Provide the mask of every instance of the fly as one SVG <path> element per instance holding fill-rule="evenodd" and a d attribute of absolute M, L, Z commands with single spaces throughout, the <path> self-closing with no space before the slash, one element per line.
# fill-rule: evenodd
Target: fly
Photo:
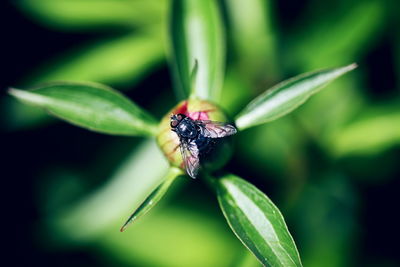
<path fill-rule="evenodd" d="M 196 178 L 200 167 L 200 158 L 212 150 L 217 138 L 221 138 L 235 134 L 237 131 L 233 125 L 226 123 L 207 120 L 194 120 L 183 114 L 175 114 L 171 116 L 170 127 L 178 135 L 179 139 L 179 144 L 181 153 L 186 171 L 191 178 Z"/>

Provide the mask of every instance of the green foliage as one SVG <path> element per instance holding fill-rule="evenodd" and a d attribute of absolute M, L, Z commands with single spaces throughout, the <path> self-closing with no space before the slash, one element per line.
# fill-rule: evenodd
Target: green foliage
<path fill-rule="evenodd" d="M 9 93 L 21 101 L 43 108 L 53 115 L 72 123 L 90 130 L 111 134 L 128 135 L 134 136 L 138 135 L 149 136 L 154 135 L 156 131 L 156 123 L 154 119 L 132 102 L 114 90 L 105 86 L 93 83 L 82 83 L 60 82 L 41 86 L 29 91 L 14 89 L 10 89 Z"/>
<path fill-rule="evenodd" d="M 322 65 L 333 66 L 343 64 L 357 60 L 357 56 L 363 53 L 369 46 L 373 45 L 374 41 L 381 33 L 379 30 L 382 26 L 384 14 L 384 8 L 378 1 L 373 0 L 359 1 L 348 2 L 337 10 L 328 10 L 323 13 L 317 14 L 314 19 L 319 22 L 315 24 L 313 20 L 309 20 L 307 25 L 297 25 L 303 27 L 304 31 L 299 31 L 293 35 L 296 41 L 290 42 L 291 46 L 286 56 L 290 59 L 290 64 L 297 65 L 304 70 L 316 68 Z"/>
<path fill-rule="evenodd" d="M 102 0 L 93 2 L 92 0 L 59 0 L 55 1 L 51 0 L 17 0 L 16 3 L 22 10 L 42 23 L 52 27 L 61 28 L 69 30 L 78 30 L 96 28 L 100 28 L 106 26 L 119 26 L 130 27 L 158 22 L 165 12 L 167 1 L 163 0 L 155 2 L 150 2 L 146 0 L 122 0 L 118 1 Z"/>
<path fill-rule="evenodd" d="M 73 48 L 51 59 L 45 58 L 43 64 L 18 82 L 20 87 L 29 84 L 59 80 L 69 81 L 40 85 L 32 90 L 10 89 L 9 93 L 21 102 L 12 102 L 10 97 L 1 100 L 2 113 L 9 113 L 5 128 L 24 129 L 28 126 L 36 127 L 50 121 L 43 111 L 83 128 L 112 135 L 154 137 L 158 131 L 158 122 L 129 99 L 107 86 L 80 81 L 100 82 L 125 89 L 148 86 L 137 83 L 161 68 L 165 58 L 164 30 L 169 29 L 171 72 L 175 82 L 174 89 L 178 99 L 196 98 L 212 101 L 232 115 L 239 130 L 236 141 L 235 163 L 229 166 L 233 172 L 239 169 L 261 183 L 272 184 L 266 192 L 284 211 L 306 266 L 341 266 L 353 263 L 358 238 L 353 233 L 358 223 L 356 204 L 361 198 L 351 180 L 356 177 L 361 184 L 364 178 L 356 175 L 358 162 L 364 174 L 372 170 L 378 173 L 375 183 L 387 173 L 395 174 L 399 171 L 363 162 L 364 158 L 379 157 L 396 165 L 397 154 L 391 155 L 400 144 L 399 109 L 397 94 L 388 101 L 382 98 L 379 104 L 366 81 L 376 73 L 366 66 L 376 55 L 366 58 L 365 54 L 377 48 L 383 32 L 399 56 L 399 36 L 393 37 L 385 17 L 396 16 L 392 2 L 340 0 L 323 6 L 316 1 L 306 1 L 307 6 L 291 21 L 283 23 L 276 14 L 279 9 L 272 1 L 252 0 L 173 0 L 169 1 L 125 0 L 60 0 L 19 0 L 14 4 L 29 17 L 47 27 L 64 31 L 90 32 L 103 35 Z M 256 258 L 265 266 L 302 266 L 301 260 L 294 241 L 279 210 L 267 196 L 249 182 L 231 174 L 213 180 L 220 206 L 227 221 L 239 240 L 235 239 L 202 187 L 197 185 L 203 180 L 190 181 L 178 178 L 184 171 L 169 166 L 152 140 L 135 147 L 124 163 L 105 181 L 89 185 L 88 190 L 79 182 L 86 175 L 78 175 L 71 180 L 68 175 L 53 175 L 56 185 L 52 194 L 48 193 L 52 210 L 44 214 L 46 231 L 60 239 L 60 243 L 71 241 L 74 246 L 86 243 L 91 253 L 114 264 L 161 266 L 255 266 Z M 159 115 L 167 110 L 165 97 L 171 99 L 170 91 L 159 93 L 149 107 Z M 99 149 L 99 158 L 92 159 L 96 168 L 119 153 L 119 148 Z M 355 68 L 356 64 L 335 68 L 350 62 L 360 62 L 360 70 L 336 81 L 326 90 L 311 98 L 324 86 Z M 324 67 L 332 68 L 297 76 L 271 87 L 280 77 Z M 122 235 L 117 231 L 124 217 L 134 210 L 121 231 L 135 220 L 135 225 Z M 173 205 L 163 205 L 163 200 L 171 196 Z M 380 80 L 383 90 L 387 90 L 386 81 Z M 79 191 L 79 198 L 74 199 L 73 190 Z M 290 113 L 308 100 L 307 104 L 295 112 Z M 385 62 L 383 67 L 387 68 L 394 62 Z M 141 216 L 154 207 L 154 211 L 145 216 Z M 223 83 L 226 63 L 228 72 Z M 387 61 L 390 56 L 383 54 L 383 59 Z M 169 79 L 160 81 L 168 86 Z M 168 26 L 166 19 L 168 12 L 170 17 Z M 64 170 L 73 174 L 80 171 Z"/>
<path fill-rule="evenodd" d="M 232 33 L 232 41 L 235 63 L 235 69 L 238 69 L 242 80 L 254 81 L 263 80 L 275 80 L 278 74 L 277 61 L 277 46 L 276 48 L 277 38 L 273 25 L 274 21 L 271 10 L 272 8 L 272 1 L 266 0 L 248 0 L 244 1 L 230 0 L 224 0 L 227 11 L 228 20 Z"/>
<path fill-rule="evenodd" d="M 268 90 L 259 96 L 246 106 L 246 108 L 241 112 L 237 116 L 235 121 L 239 129 L 243 130 L 250 127 L 274 120 L 290 112 L 302 104 L 311 96 L 316 93 L 325 85 L 329 82 L 348 72 L 357 67 L 353 64 L 345 67 L 320 71 L 304 74 L 293 78 L 283 82 Z"/>
<path fill-rule="evenodd" d="M 180 96 L 218 101 L 223 79 L 224 53 L 222 25 L 217 5 L 214 1 L 174 0 L 172 6 L 171 32 L 173 68 Z M 126 135 L 156 135 L 156 123 L 153 118 L 119 93 L 105 86 L 92 83 L 59 82 L 44 85 L 29 91 L 10 89 L 10 94 L 22 101 L 42 108 L 60 118 L 82 127 L 104 133 Z M 293 240 L 281 214 L 275 205 L 260 191 L 252 185 L 233 175 L 228 175 L 215 182 L 220 205 L 229 224 L 238 237 L 262 263 L 274 266 L 301 266 L 300 258 Z M 146 65 L 160 57 L 160 51 L 154 41 L 158 36 L 153 34 L 148 37 L 135 35 L 98 48 L 92 49 L 88 55 L 83 54 L 68 64 L 51 71 L 41 79 L 64 78 L 96 79 L 105 81 L 124 77 L 123 70 L 135 73 L 136 77 L 146 69 Z M 356 67 L 353 63 L 345 67 L 315 72 L 298 76 L 275 86 L 252 101 L 236 118 L 236 124 L 240 130 L 274 120 L 290 112 L 303 103 L 312 95 L 319 91 L 322 86 Z M 122 227 L 121 231 L 160 201 L 178 175 L 182 173 L 179 169 L 171 167 L 164 181 L 147 194 L 136 206 L 133 213 Z M 94 202 L 116 192 L 106 189 L 105 193 L 101 191 L 85 204 L 72 210 L 69 218 L 75 218 L 71 223 L 59 222 L 60 227 L 71 227 L 75 224 L 88 224 L 78 217 L 84 213 L 92 214 L 90 218 L 100 217 L 87 209 Z M 238 50 L 245 54 L 258 53 L 265 50 L 253 50 L 237 40 Z M 113 65 L 106 62 L 116 57 L 122 59 L 115 61 L 119 67 L 122 61 L 127 63 L 127 67 L 113 71 Z M 230 5 L 232 17 L 241 16 L 238 5 Z M 132 49 L 132 58 L 124 59 L 123 52 Z M 257 31 L 266 31 L 266 26 L 248 33 L 254 37 Z M 141 59 L 135 65 L 129 63 L 133 58 Z M 239 24 L 235 26 L 240 33 L 243 25 Z M 272 40 L 263 40 L 264 44 L 272 44 Z M 260 3 L 254 2 L 253 12 Z M 248 78 L 258 76 L 253 72 Z M 227 106 L 232 99 L 225 102 Z M 104 66 L 98 69 L 95 65 Z M 97 235 L 95 230 L 91 235 Z"/>
<path fill-rule="evenodd" d="M 294 242 L 288 230 L 282 215 L 278 209 L 267 196 L 251 184 L 233 175 L 226 175 L 216 182 L 219 203 L 230 226 L 235 233 L 245 246 L 251 250 L 254 254 L 263 264 L 271 266 L 302 266 L 299 255 Z"/>
<path fill-rule="evenodd" d="M 368 112 L 360 118 L 345 126 L 339 131 L 331 135 L 328 140 L 332 152 L 336 157 L 340 157 L 352 155 L 372 155 L 381 153 L 397 143 L 398 145 L 400 142 L 400 111 L 394 108 L 387 110 L 375 110 Z"/>
<path fill-rule="evenodd" d="M 171 28 L 170 31 L 171 35 L 172 49 L 172 64 L 173 72 L 176 83 L 177 94 L 182 98 L 186 98 L 190 95 L 201 99 L 218 101 L 220 96 L 220 92 L 222 85 L 224 70 L 225 49 L 224 44 L 224 35 L 218 8 L 215 0 L 205 0 L 201 1 L 193 0 L 172 0 Z"/>
<path fill-rule="evenodd" d="M 108 39 L 97 41 L 78 49 L 77 51 L 72 51 L 51 62 L 48 62 L 36 72 L 28 82 L 33 83 L 39 83 L 62 80 L 63 81 L 89 81 L 110 84 L 125 84 L 128 82 L 132 84 L 137 81 L 152 69 L 160 64 L 164 58 L 164 53 L 163 48 L 157 43 L 161 41 L 160 32 L 153 30 L 148 32 L 142 32 L 138 34 L 131 34 L 112 39 Z"/>

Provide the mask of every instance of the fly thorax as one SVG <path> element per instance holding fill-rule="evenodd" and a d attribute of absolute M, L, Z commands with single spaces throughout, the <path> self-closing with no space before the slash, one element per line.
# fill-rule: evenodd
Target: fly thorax
<path fill-rule="evenodd" d="M 190 121 L 185 119 L 185 120 L 182 121 L 177 127 L 178 132 L 182 137 L 192 139 L 196 138 L 198 134 L 196 126 L 193 122 Z"/>

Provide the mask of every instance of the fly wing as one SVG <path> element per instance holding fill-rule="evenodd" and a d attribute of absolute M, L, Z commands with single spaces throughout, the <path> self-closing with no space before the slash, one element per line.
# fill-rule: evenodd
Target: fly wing
<path fill-rule="evenodd" d="M 236 128 L 232 125 L 227 123 L 211 121 L 207 120 L 197 120 L 196 123 L 201 127 L 203 131 L 203 135 L 206 137 L 213 138 L 220 138 L 232 135 L 237 133 L 237 132 Z"/>
<path fill-rule="evenodd" d="M 199 152 L 197 146 L 193 141 L 189 143 L 181 139 L 180 144 L 180 148 L 185 168 L 189 176 L 195 179 L 197 175 L 199 170 L 200 165 L 199 156 Z"/>

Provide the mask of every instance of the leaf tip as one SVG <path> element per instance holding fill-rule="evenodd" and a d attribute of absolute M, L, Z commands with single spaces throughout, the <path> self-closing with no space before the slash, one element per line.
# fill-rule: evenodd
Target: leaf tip
<path fill-rule="evenodd" d="M 21 91 L 21 90 L 11 87 L 10 86 L 7 90 L 7 93 L 15 97 L 17 97 L 19 91 Z"/>
<path fill-rule="evenodd" d="M 351 64 L 343 68 L 346 68 L 347 71 L 349 71 L 353 70 L 358 67 L 358 64 L 354 62 L 354 63 Z"/>
<path fill-rule="evenodd" d="M 17 99 L 22 101 L 28 99 L 30 95 L 30 93 L 28 91 L 15 88 L 11 87 L 10 86 L 7 90 L 7 93 L 13 97 L 15 97 Z"/>
<path fill-rule="evenodd" d="M 131 218 L 129 218 L 120 229 L 120 232 L 124 232 L 129 225 L 135 220 Z"/>

